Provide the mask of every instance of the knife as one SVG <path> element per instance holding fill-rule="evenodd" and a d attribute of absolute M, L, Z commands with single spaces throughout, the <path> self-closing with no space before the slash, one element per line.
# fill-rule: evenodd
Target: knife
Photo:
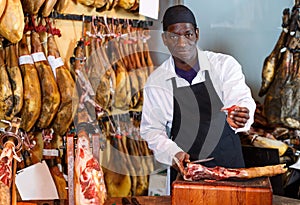
<path fill-rule="evenodd" d="M 214 157 L 211 157 L 209 158 L 197 160 L 191 162 L 187 162 L 191 164 L 192 164 L 205 162 L 210 161 L 214 159 Z"/>

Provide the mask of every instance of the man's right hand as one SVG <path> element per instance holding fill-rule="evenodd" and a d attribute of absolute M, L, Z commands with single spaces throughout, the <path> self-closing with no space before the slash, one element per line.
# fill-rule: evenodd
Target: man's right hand
<path fill-rule="evenodd" d="M 185 168 L 184 164 L 190 162 L 189 157 L 190 159 L 190 155 L 188 153 L 184 152 L 179 152 L 175 155 L 176 156 L 174 157 L 178 159 L 178 163 L 176 163 L 173 159 L 172 167 L 181 173 L 185 172 L 184 171 L 184 166 Z"/>

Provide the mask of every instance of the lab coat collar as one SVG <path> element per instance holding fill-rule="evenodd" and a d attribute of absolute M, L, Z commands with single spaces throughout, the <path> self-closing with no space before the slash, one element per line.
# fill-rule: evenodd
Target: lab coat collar
<path fill-rule="evenodd" d="M 209 70 L 210 66 L 209 60 L 208 59 L 204 51 L 203 51 L 198 48 L 197 47 L 198 57 L 198 61 L 200 65 L 200 71 Z M 166 64 L 170 66 L 167 66 L 166 70 L 172 72 L 167 72 L 168 74 L 166 80 L 168 80 L 172 78 L 177 77 L 175 70 L 175 66 L 173 57 L 171 55 L 167 61 L 169 62 Z"/>

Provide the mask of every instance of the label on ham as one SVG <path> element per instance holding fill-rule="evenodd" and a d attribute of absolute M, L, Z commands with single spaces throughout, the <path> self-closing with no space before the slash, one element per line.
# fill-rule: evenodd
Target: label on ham
<path fill-rule="evenodd" d="M 30 64 L 34 64 L 32 57 L 29 55 L 22 55 L 24 56 L 20 56 L 19 59 L 19 65 Z"/>
<path fill-rule="evenodd" d="M 47 58 L 50 65 L 50 67 L 51 67 L 55 77 L 56 77 L 56 68 L 58 68 L 64 65 L 64 63 L 62 59 L 60 58 L 62 57 L 55 58 L 55 56 L 48 56 Z"/>
<path fill-rule="evenodd" d="M 56 59 L 56 65 L 57 67 L 56 68 L 64 65 L 64 63 L 61 57 L 57 58 Z"/>
<path fill-rule="evenodd" d="M 43 156 L 59 156 L 59 151 L 56 149 L 43 149 Z"/>
<path fill-rule="evenodd" d="M 34 62 L 46 61 L 46 58 L 44 53 L 42 52 L 38 52 L 31 54 L 32 57 Z"/>
<path fill-rule="evenodd" d="M 53 56 L 48 56 L 47 59 L 48 57 L 48 61 L 52 69 L 54 70 L 59 67 L 63 66 L 64 64 L 63 60 L 60 58 L 62 57 L 56 58 Z"/>

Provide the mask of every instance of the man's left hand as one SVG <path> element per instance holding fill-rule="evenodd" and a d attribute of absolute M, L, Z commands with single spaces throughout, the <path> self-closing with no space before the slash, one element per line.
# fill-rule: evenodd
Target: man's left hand
<path fill-rule="evenodd" d="M 249 109 L 245 107 L 240 107 L 235 105 L 229 108 L 223 108 L 222 111 L 227 111 L 227 121 L 231 127 L 236 128 L 243 128 L 247 122 L 250 117 L 249 116 Z"/>

